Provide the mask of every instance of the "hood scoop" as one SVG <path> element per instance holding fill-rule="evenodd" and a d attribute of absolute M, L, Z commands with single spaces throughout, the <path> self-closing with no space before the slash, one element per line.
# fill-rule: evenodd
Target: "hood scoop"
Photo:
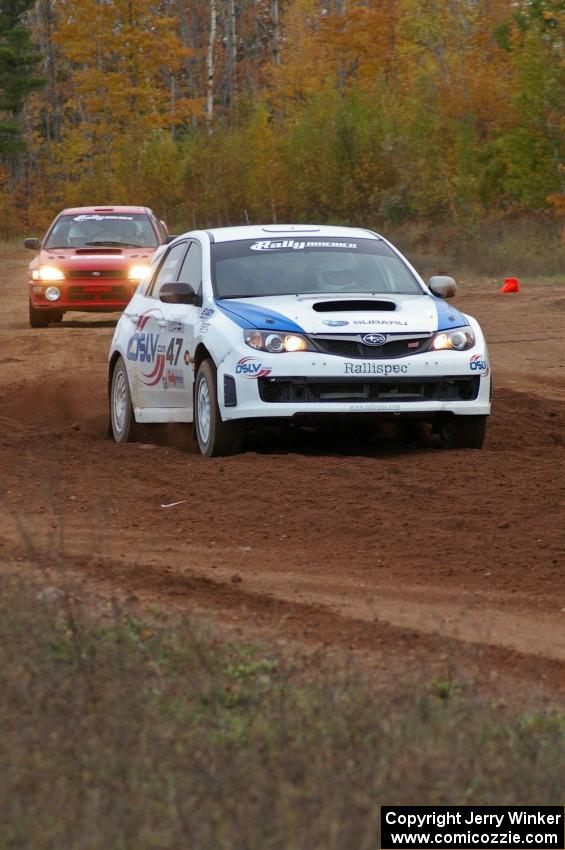
<path fill-rule="evenodd" d="M 97 255 L 99 256 L 102 255 L 106 256 L 111 255 L 122 255 L 122 249 L 118 248 L 77 248 L 74 253 L 77 255 L 90 255 L 88 256 Z"/>
<path fill-rule="evenodd" d="M 394 311 L 398 308 L 395 303 L 391 301 L 371 300 L 347 300 L 328 301 L 323 301 L 313 304 L 313 310 L 320 313 L 343 312 L 347 311 L 356 312 L 373 312 Z"/>

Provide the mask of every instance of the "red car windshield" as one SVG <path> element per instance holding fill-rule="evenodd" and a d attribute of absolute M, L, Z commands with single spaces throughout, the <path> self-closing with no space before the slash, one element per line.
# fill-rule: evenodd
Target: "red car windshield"
<path fill-rule="evenodd" d="M 61 248 L 116 247 L 154 248 L 159 244 L 158 237 L 148 216 L 144 214 L 114 213 L 110 214 L 90 213 L 83 213 L 75 215 L 63 215 L 58 217 L 49 233 L 44 246 L 47 249 Z"/>

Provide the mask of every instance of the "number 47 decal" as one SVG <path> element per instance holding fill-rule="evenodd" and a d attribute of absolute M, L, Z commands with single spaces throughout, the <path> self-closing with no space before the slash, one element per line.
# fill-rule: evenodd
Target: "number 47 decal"
<path fill-rule="evenodd" d="M 181 349 L 182 348 L 183 340 L 182 338 L 172 338 L 168 346 L 165 359 L 171 366 L 176 366 L 178 362 Z"/>

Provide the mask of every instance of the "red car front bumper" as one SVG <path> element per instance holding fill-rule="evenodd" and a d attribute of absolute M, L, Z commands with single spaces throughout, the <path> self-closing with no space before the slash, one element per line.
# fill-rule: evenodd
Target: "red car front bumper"
<path fill-rule="evenodd" d="M 98 283 L 91 280 L 74 279 L 51 283 L 45 283 L 39 284 L 35 282 L 29 284 L 30 297 L 33 308 L 37 310 L 95 312 L 109 312 L 122 311 L 129 302 L 135 291 L 139 282 L 121 278 L 110 280 L 106 279 Z M 54 301 L 48 300 L 45 296 L 45 289 L 55 287 L 60 291 L 60 297 Z"/>

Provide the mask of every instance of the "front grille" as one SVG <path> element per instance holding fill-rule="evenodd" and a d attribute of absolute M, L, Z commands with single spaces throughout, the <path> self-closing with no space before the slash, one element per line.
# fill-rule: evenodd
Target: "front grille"
<path fill-rule="evenodd" d="M 101 302 L 105 301 L 110 302 L 128 302 L 132 295 L 132 288 L 127 286 L 110 286 L 101 288 L 97 290 L 93 287 L 69 286 L 66 291 L 66 295 L 69 302 Z"/>
<path fill-rule="evenodd" d="M 321 351 L 328 354 L 351 358 L 376 359 L 401 357 L 428 351 L 432 340 L 432 335 L 413 337 L 390 337 L 382 346 L 370 346 L 363 343 L 360 336 L 349 338 L 332 336 L 322 337 L 318 335 L 311 337 Z"/>
<path fill-rule="evenodd" d="M 292 378 L 263 378 L 258 380 L 259 393 L 262 401 L 269 403 L 314 403 L 372 401 L 395 402 L 442 401 L 469 401 L 477 398 L 481 377 L 408 378 L 344 381 L 340 379 L 323 379 L 298 377 Z"/>
<path fill-rule="evenodd" d="M 90 270 L 73 269 L 66 272 L 66 278 L 68 279 L 95 280 L 93 281 L 108 279 L 126 279 L 127 275 L 125 269 L 116 269 Z"/>

